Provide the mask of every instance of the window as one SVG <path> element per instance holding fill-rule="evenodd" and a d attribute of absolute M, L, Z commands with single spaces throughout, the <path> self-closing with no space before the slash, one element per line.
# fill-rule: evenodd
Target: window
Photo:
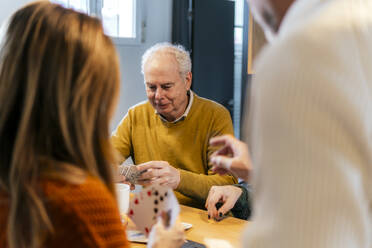
<path fill-rule="evenodd" d="M 241 119 L 241 109 L 242 79 L 242 75 L 243 53 L 243 39 L 244 17 L 244 8 L 245 0 L 235 0 L 235 6 L 234 41 L 234 47 L 235 45 L 234 54 L 234 111 L 233 113 L 234 133 L 236 137 L 240 138 L 240 133 L 241 127 L 240 129 Z"/>
<path fill-rule="evenodd" d="M 105 33 L 113 38 L 115 44 L 123 45 L 138 44 L 141 42 L 141 29 L 144 25 L 141 19 L 141 0 L 51 0 L 52 2 L 60 4 L 65 7 L 72 8 L 90 15 L 96 16 L 102 20 Z"/>

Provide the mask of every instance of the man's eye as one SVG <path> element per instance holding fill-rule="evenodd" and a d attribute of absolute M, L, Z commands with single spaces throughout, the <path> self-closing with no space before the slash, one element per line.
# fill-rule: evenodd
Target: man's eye
<path fill-rule="evenodd" d="M 172 87 L 170 85 L 166 85 L 161 87 L 164 89 L 170 89 Z"/>
<path fill-rule="evenodd" d="M 147 87 L 151 90 L 156 90 L 156 87 L 154 86 L 149 86 Z"/>

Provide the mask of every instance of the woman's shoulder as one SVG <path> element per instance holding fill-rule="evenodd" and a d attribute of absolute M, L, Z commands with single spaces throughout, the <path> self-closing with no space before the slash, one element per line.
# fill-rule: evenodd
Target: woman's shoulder
<path fill-rule="evenodd" d="M 78 242 L 82 242 L 83 244 L 95 247 L 107 246 L 113 242 L 121 247 L 126 247 L 127 243 L 125 233 L 125 229 L 120 220 L 120 216 L 115 198 L 102 181 L 95 177 L 87 176 L 83 183 L 77 184 L 67 183 L 61 180 L 46 180 L 42 182 L 43 188 L 47 202 L 46 206 L 52 222 L 55 228 L 59 230 L 56 234 L 55 240 L 59 240 L 59 233 L 66 233 L 74 239 L 80 237 Z"/>
<path fill-rule="evenodd" d="M 112 194 L 107 187 L 101 180 L 96 177 L 90 176 L 86 176 L 84 179 L 77 183 L 73 183 L 60 179 L 42 179 L 41 183 L 44 194 L 50 201 L 64 201 L 73 202 L 83 200 L 85 201 L 89 199 L 96 200 L 103 198 L 113 198 Z"/>
<path fill-rule="evenodd" d="M 82 183 L 71 183 L 61 180 L 53 179 L 49 179 L 42 182 L 42 187 L 49 211 L 55 215 L 62 214 L 71 214 L 76 215 L 75 218 L 79 218 L 82 222 L 88 223 L 94 218 L 98 217 L 101 218 L 107 218 L 111 219 L 120 218 L 117 205 L 115 198 L 106 185 L 97 177 L 87 176 Z"/>

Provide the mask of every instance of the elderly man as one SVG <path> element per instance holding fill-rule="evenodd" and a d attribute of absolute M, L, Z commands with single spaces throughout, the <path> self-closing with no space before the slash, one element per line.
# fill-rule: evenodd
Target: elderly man
<path fill-rule="evenodd" d="M 237 182 L 233 176 L 227 175 L 221 176 L 210 172 L 210 156 L 215 151 L 209 144 L 210 138 L 224 134 L 233 134 L 231 118 L 228 111 L 222 106 L 210 100 L 205 99 L 198 96 L 190 90 L 192 77 L 191 70 L 191 63 L 189 55 L 181 46 L 176 46 L 166 43 L 160 43 L 147 50 L 142 59 L 142 68 L 148 100 L 131 108 L 121 122 L 111 138 L 114 146 L 124 158 L 131 156 L 138 169 L 143 172 L 139 181 L 151 184 L 156 183 L 173 188 L 180 203 L 196 207 L 202 208 L 207 197 L 210 188 L 214 185 L 220 185 L 233 184 Z"/>

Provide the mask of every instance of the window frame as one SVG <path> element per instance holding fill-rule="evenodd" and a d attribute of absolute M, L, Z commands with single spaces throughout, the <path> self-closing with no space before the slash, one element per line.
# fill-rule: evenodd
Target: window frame
<path fill-rule="evenodd" d="M 145 22 L 143 18 L 144 16 L 142 13 L 143 4 L 142 0 L 134 0 L 135 10 L 135 19 L 134 17 L 135 25 L 135 36 L 134 38 L 122 37 L 117 37 L 109 35 L 110 39 L 111 38 L 115 45 L 122 46 L 132 46 L 141 45 L 144 41 L 144 34 Z M 87 1 L 88 5 L 87 7 L 88 11 L 88 15 L 94 16 L 100 19 L 103 25 L 102 15 L 101 14 L 103 4 L 103 0 L 89 0 Z"/>
<path fill-rule="evenodd" d="M 135 16 L 134 21 L 135 19 L 135 38 L 115 37 L 110 36 L 116 45 L 140 45 L 144 42 L 143 37 L 144 39 L 143 31 L 145 27 L 145 23 L 143 19 L 142 11 L 143 3 L 142 5 L 142 0 L 135 0 L 134 4 L 135 6 Z M 103 1 L 101 0 L 96 0 L 99 1 Z"/>

